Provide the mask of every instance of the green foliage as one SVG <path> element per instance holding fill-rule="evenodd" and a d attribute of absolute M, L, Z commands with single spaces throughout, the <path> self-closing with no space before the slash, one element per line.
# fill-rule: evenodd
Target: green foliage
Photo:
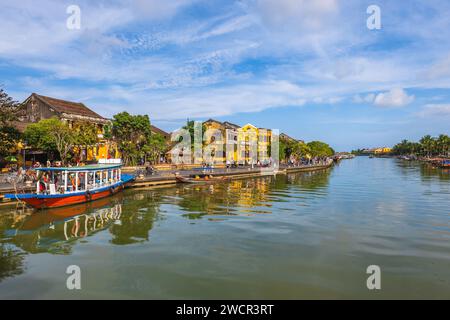
<path fill-rule="evenodd" d="M 74 131 L 75 137 L 75 143 L 78 145 L 87 146 L 96 144 L 98 140 L 98 130 L 97 126 L 91 123 L 87 122 L 78 123 Z"/>
<path fill-rule="evenodd" d="M 336 153 L 335 152 L 329 145 L 323 142 L 319 141 L 312 141 L 307 144 L 307 145 L 310 149 L 310 153 L 312 157 L 327 157 L 332 156 Z"/>
<path fill-rule="evenodd" d="M 145 157 L 149 140 L 151 136 L 151 127 L 149 117 L 146 115 L 131 115 L 127 112 L 123 112 L 115 115 L 113 118 L 111 131 L 113 137 L 118 144 L 119 151 L 121 152 L 125 165 L 136 165 L 140 159 Z"/>
<path fill-rule="evenodd" d="M 24 136 L 29 145 L 34 148 L 46 151 L 57 151 L 63 163 L 66 163 L 74 146 L 77 142 L 77 133 L 73 130 L 71 130 L 67 124 L 57 118 L 43 119 L 37 123 L 29 125 L 25 131 Z"/>
<path fill-rule="evenodd" d="M 20 108 L 20 104 L 15 101 L 1 88 L 0 89 L 0 126 L 4 126 L 10 124 L 11 121 L 13 121 L 17 120 L 17 115 Z"/>
<path fill-rule="evenodd" d="M 113 138 L 112 125 L 105 125 L 103 128 L 103 134 L 105 139 L 108 140 L 112 140 Z"/>
<path fill-rule="evenodd" d="M 17 120 L 18 110 L 19 112 L 20 105 L 10 97 L 8 95 L 4 90 L 0 88 L 0 156 L 8 156 L 20 140 L 21 136 L 20 132 L 12 125 L 12 122 Z"/>
<path fill-rule="evenodd" d="M 64 122 L 56 118 L 42 120 L 37 123 L 29 125 L 24 133 L 24 137 L 28 144 L 34 148 L 49 152 L 57 152 L 64 163 L 71 158 L 74 146 L 80 145 L 83 146 L 92 145 L 97 142 L 97 130 L 96 126 L 90 123 L 79 123 L 75 128 L 71 128 Z"/>
<path fill-rule="evenodd" d="M 295 144 L 292 150 L 293 155 L 297 158 L 299 159 L 302 158 L 306 158 L 312 155 L 312 151 L 310 147 L 310 146 L 302 142 L 300 142 Z"/>
<path fill-rule="evenodd" d="M 189 120 L 187 120 L 186 124 L 183 128 L 184 130 L 188 130 L 190 134 L 191 140 L 191 148 L 193 151 L 195 144 L 195 121 Z M 207 130 L 207 128 L 203 123 L 202 126 L 202 130 L 200 138 L 202 140 L 198 143 L 200 144 L 201 142 L 201 144 L 200 148 L 204 146 L 206 142 L 202 141 L 203 140 L 203 136 Z M 181 136 L 179 139 L 179 142 L 181 142 L 182 138 Z"/>
<path fill-rule="evenodd" d="M 147 144 L 143 147 L 143 151 L 149 160 L 153 162 L 153 163 L 158 162 L 159 158 L 161 157 L 168 148 L 168 145 L 165 139 L 162 135 L 158 134 L 151 134 Z"/>
<path fill-rule="evenodd" d="M 292 156 L 298 159 L 302 158 L 317 157 L 328 157 L 334 155 L 334 150 L 327 144 L 323 142 L 317 141 L 312 141 L 307 144 L 294 140 L 280 139 L 279 143 L 280 153 L 280 159 L 288 159 Z"/>
<path fill-rule="evenodd" d="M 51 128 L 50 122 L 44 120 L 37 123 L 31 124 L 27 127 L 24 133 L 24 138 L 30 146 L 34 148 L 49 152 L 57 151 L 56 144 L 51 134 L 50 128 Z M 60 120 L 54 119 L 49 120 L 55 120 L 59 121 Z"/>
<path fill-rule="evenodd" d="M 6 156 L 10 154 L 14 149 L 17 145 L 18 141 L 20 141 L 21 137 L 21 135 L 19 131 L 13 127 L 9 126 L 1 126 L 0 124 L 0 156 Z"/>
<path fill-rule="evenodd" d="M 408 155 L 429 156 L 427 157 L 440 155 L 444 156 L 448 156 L 450 153 L 450 136 L 442 134 L 437 137 L 433 137 L 429 135 L 422 137 L 419 142 L 411 142 L 407 140 L 404 140 L 394 146 L 392 152 L 397 155 Z"/>
<path fill-rule="evenodd" d="M 287 159 L 291 156 L 292 152 L 291 145 L 291 141 L 286 140 L 284 139 L 280 139 L 279 142 L 279 154 L 280 160 L 282 159 L 286 160 Z"/>

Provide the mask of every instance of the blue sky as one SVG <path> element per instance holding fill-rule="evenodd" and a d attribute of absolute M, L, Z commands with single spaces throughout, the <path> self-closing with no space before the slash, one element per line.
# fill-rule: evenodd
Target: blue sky
<path fill-rule="evenodd" d="M 319 139 L 329 142 L 337 151 L 365 147 L 390 146 L 404 138 L 415 140 L 426 134 L 450 133 L 450 1 L 436 1 L 242 0 L 238 1 L 184 0 L 127 0 L 105 1 L 70 0 L 12 1 L 0 0 L 0 84 L 17 100 L 25 99 L 31 92 L 84 103 L 108 118 L 120 111 L 148 114 L 154 124 L 168 131 L 178 128 L 188 119 L 204 120 L 212 117 L 241 124 L 252 123 L 261 127 L 273 128 L 307 141 Z M 76 4 L 81 8 L 81 27 L 78 31 L 66 28 L 67 6 Z M 373 3 L 381 8 L 381 30 L 368 30 L 366 8 Z"/>

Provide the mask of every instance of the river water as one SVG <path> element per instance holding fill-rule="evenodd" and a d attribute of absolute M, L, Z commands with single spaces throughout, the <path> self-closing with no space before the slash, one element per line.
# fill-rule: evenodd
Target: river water
<path fill-rule="evenodd" d="M 205 186 L 182 185 L 152 190 L 128 190 L 115 197 L 86 205 L 44 212 L 0 207 L 0 299 L 15 298 L 51 298 L 74 299 L 78 298 L 245 299 L 368 298 L 450 298 L 450 172 L 419 164 L 390 159 L 359 158 L 347 160 L 328 170 L 250 179 Z M 378 265 L 381 271 L 381 290 L 368 290 L 366 283 L 368 265 Z M 71 265 L 78 265 L 81 271 L 81 290 L 68 290 L 66 269 Z"/>

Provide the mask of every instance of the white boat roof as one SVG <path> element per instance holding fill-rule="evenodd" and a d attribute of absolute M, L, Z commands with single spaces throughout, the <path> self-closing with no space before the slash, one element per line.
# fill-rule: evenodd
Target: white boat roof
<path fill-rule="evenodd" d="M 120 164 L 102 165 L 98 164 L 96 165 L 91 165 L 72 167 L 47 167 L 37 168 L 34 170 L 41 171 L 63 171 L 76 172 L 97 171 L 114 169 L 122 167 L 122 165 Z"/>

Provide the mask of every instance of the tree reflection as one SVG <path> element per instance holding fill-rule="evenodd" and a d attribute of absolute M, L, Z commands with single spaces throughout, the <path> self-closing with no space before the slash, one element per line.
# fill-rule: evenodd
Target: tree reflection
<path fill-rule="evenodd" d="M 111 243 L 118 245 L 126 245 L 140 242 L 149 241 L 149 235 L 154 223 L 158 217 L 159 207 L 162 200 L 161 199 L 164 193 L 159 190 L 153 190 L 155 191 L 136 193 L 123 204 L 123 210 L 126 214 L 122 215 L 119 223 L 112 225 L 109 230 L 112 235 Z"/>
<path fill-rule="evenodd" d="M 7 278 L 19 275 L 24 272 L 24 253 L 6 244 L 0 244 L 0 282 Z"/>
<path fill-rule="evenodd" d="M 273 197 L 273 193 L 285 190 L 291 185 L 295 185 L 299 186 L 303 189 L 312 190 L 319 188 L 324 188 L 329 184 L 330 170 L 323 170 L 323 171 L 299 173 L 284 175 L 279 175 L 275 177 L 263 177 L 250 179 L 234 180 L 229 182 L 210 185 L 188 185 L 177 188 L 178 201 L 175 203 L 188 213 L 182 216 L 193 220 L 202 218 L 203 216 L 220 215 L 234 215 L 238 214 L 238 207 L 241 212 L 245 212 L 247 207 L 253 213 L 270 213 L 270 210 L 265 210 L 264 207 L 268 208 L 272 207 L 274 201 L 284 201 L 279 197 Z"/>

